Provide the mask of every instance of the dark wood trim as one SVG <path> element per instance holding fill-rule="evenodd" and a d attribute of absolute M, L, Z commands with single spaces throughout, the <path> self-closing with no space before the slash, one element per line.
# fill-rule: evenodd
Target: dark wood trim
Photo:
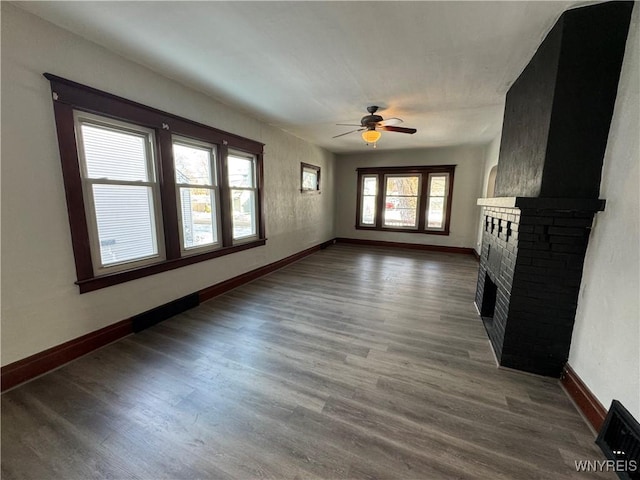
<path fill-rule="evenodd" d="M 215 143 L 227 142 L 231 147 L 256 154 L 262 153 L 264 144 L 206 125 L 123 98 L 49 73 L 43 73 L 44 77 L 51 82 L 52 89 L 57 93 L 56 101 L 78 107 L 85 107 L 88 111 L 100 114 L 106 114 L 125 121 L 134 121 L 151 128 L 158 129 L 163 129 L 163 124 L 167 125 L 173 133 Z"/>
<path fill-rule="evenodd" d="M 266 238 L 266 223 L 264 195 L 264 154 L 261 153 L 256 155 L 257 180 L 258 194 L 258 205 L 259 219 L 258 230 L 259 238 Z"/>
<path fill-rule="evenodd" d="M 358 228 L 361 218 L 362 199 L 363 189 L 363 184 L 362 186 L 363 179 L 361 174 L 357 174 L 356 200 L 355 223 L 355 228 Z"/>
<path fill-rule="evenodd" d="M 230 194 L 230 189 L 228 179 L 228 167 L 227 162 L 222 160 L 228 158 L 228 146 L 224 141 L 218 148 L 220 157 L 219 166 L 219 181 L 221 221 L 221 239 L 223 247 L 229 247 L 233 245 L 233 237 L 232 204 Z"/>
<path fill-rule="evenodd" d="M 90 243 L 84 201 L 80 168 L 77 160 L 78 156 L 77 147 L 75 140 L 73 110 L 71 106 L 53 101 L 54 111 L 63 178 L 72 243 L 75 260 L 76 274 L 79 281 L 94 277 L 93 265 L 91 260 Z"/>
<path fill-rule="evenodd" d="M 155 308 L 131 318 L 118 322 L 28 357 L 5 366 L 1 370 L 1 387 L 2 391 L 13 387 L 57 368 L 77 358 L 126 336 L 134 332 L 133 325 L 134 320 L 177 303 L 173 301 L 163 306 Z M 335 243 L 333 239 L 304 250 L 285 258 L 198 291 L 184 299 L 196 295 L 199 302 L 203 302 L 286 266 Z"/>
<path fill-rule="evenodd" d="M 568 363 L 566 364 L 560 379 L 561 384 L 567 393 L 597 433 L 600 430 L 605 419 L 607 411 Z"/>
<path fill-rule="evenodd" d="M 436 165 L 434 166 L 382 167 L 369 167 L 357 168 L 357 182 L 356 216 L 355 229 L 432 235 L 441 235 L 448 236 L 450 232 L 454 181 L 456 165 Z M 385 178 L 387 174 L 421 175 L 420 194 L 418 201 L 418 220 L 416 228 L 396 228 L 383 226 L 383 215 L 385 204 Z M 448 173 L 448 191 L 446 199 L 444 230 L 432 230 L 426 229 L 427 215 L 426 209 L 428 196 L 429 174 Z M 360 217 L 362 205 L 362 183 L 364 175 L 376 175 L 378 179 L 378 184 L 376 202 L 376 221 L 374 226 L 360 225 Z"/>
<path fill-rule="evenodd" d="M 420 195 L 418 198 L 418 231 L 424 231 L 427 221 L 427 212 L 426 214 L 428 199 L 428 188 L 429 174 L 422 174 L 420 178 Z M 420 214 L 420 212 L 425 212 L 424 214 Z"/>
<path fill-rule="evenodd" d="M 301 162 L 300 173 L 300 189 L 301 193 L 320 193 L 320 185 L 321 171 L 321 167 L 307 163 Z M 304 169 L 305 167 L 316 171 L 317 178 L 316 187 L 315 189 L 304 189 L 303 187 Z"/>
<path fill-rule="evenodd" d="M 387 174 L 405 174 L 403 173 L 412 174 L 423 173 L 426 169 L 430 173 L 446 173 L 455 169 L 456 165 L 423 165 L 421 166 L 403 166 L 381 167 L 365 167 L 357 168 L 356 171 L 363 174 L 378 174 L 382 173 Z"/>
<path fill-rule="evenodd" d="M 475 258 L 479 263 L 481 258 L 479 253 L 474 249 L 472 249 L 472 253 Z"/>
<path fill-rule="evenodd" d="M 199 292 L 201 303 L 224 293 L 284 267 L 320 250 L 336 242 L 332 239 L 321 244 L 314 246 L 282 259 L 267 265 L 263 266 L 204 289 Z"/>
<path fill-rule="evenodd" d="M 407 229 L 400 228 L 378 227 L 364 226 L 356 225 L 355 229 L 361 230 L 380 231 L 393 232 L 410 233 L 414 234 L 435 235 L 441 235 L 445 236 L 449 235 L 449 231 L 437 231 L 425 230 L 421 231 L 416 228 L 405 228 Z"/>
<path fill-rule="evenodd" d="M 445 217 L 446 219 L 445 227 L 442 234 L 449 235 L 450 231 L 451 217 L 452 212 L 453 194 L 454 185 L 455 169 L 455 165 L 453 168 L 447 172 L 449 173 L 448 191 Z"/>
<path fill-rule="evenodd" d="M 372 240 L 349 238 L 338 237 L 335 242 L 342 243 L 382 247 L 388 247 L 409 249 L 450 253 L 473 255 L 474 249 L 470 248 L 432 245 L 395 242 Z"/>
<path fill-rule="evenodd" d="M 169 260 L 180 258 L 181 254 L 180 236 L 179 229 L 177 197 L 173 152 L 173 142 L 172 133 L 166 130 L 159 130 L 157 133 L 158 152 L 165 152 L 160 157 L 158 177 L 160 189 L 163 226 L 166 258 Z"/>
<path fill-rule="evenodd" d="M 1 389 L 4 391 L 26 381 L 55 369 L 79 357 L 133 333 L 131 320 L 127 319 L 113 324 L 46 350 L 5 366 L 1 370 Z"/>
<path fill-rule="evenodd" d="M 263 188 L 263 156 L 264 144 L 179 117 L 45 72 L 44 77 L 50 81 L 51 86 L 73 248 L 77 277 L 80 293 L 84 293 L 225 255 L 266 244 L 265 231 Z M 152 129 L 155 135 L 157 180 L 159 184 L 165 258 L 153 264 L 95 277 L 83 191 L 83 184 L 77 147 L 74 117 L 74 109 L 115 119 Z M 222 248 L 199 254 L 182 256 L 173 152 L 173 134 L 206 142 L 216 146 L 218 155 L 217 160 L 219 179 Z M 256 158 L 257 203 L 258 239 L 233 246 L 232 229 L 232 212 L 226 166 L 227 155 L 230 148 L 250 154 Z"/>
<path fill-rule="evenodd" d="M 75 282 L 80 287 L 80 293 L 85 293 L 140 278 L 175 269 L 203 261 L 212 259 L 256 247 L 266 245 L 266 238 L 254 241 L 222 248 L 201 254 L 170 260 L 136 269 L 106 275 Z"/>

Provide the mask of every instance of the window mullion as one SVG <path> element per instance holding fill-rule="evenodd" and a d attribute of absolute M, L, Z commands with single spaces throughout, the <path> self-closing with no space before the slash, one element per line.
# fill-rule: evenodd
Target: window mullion
<path fill-rule="evenodd" d="M 156 131 L 158 158 L 158 180 L 160 191 L 164 235 L 166 255 L 167 260 L 180 258 L 181 253 L 178 216 L 177 207 L 177 198 L 175 186 L 175 173 L 173 155 L 173 141 L 171 131 L 162 129 Z"/>
<path fill-rule="evenodd" d="M 218 147 L 220 160 L 217 166 L 218 180 L 220 196 L 220 211 L 221 217 L 220 222 L 221 226 L 220 239 L 223 247 L 233 246 L 233 230 L 232 217 L 231 194 L 231 190 L 229 186 L 228 169 L 228 146 L 224 143 Z"/>
<path fill-rule="evenodd" d="M 263 212 L 264 206 L 264 179 L 263 162 L 264 158 L 262 153 L 255 155 L 254 170 L 256 193 L 256 224 L 257 234 L 258 238 L 265 238 L 266 233 L 265 220 Z M 318 175 L 318 182 L 320 181 L 320 177 Z"/>
<path fill-rule="evenodd" d="M 377 185 L 376 208 L 376 212 L 375 227 L 379 229 L 382 228 L 383 222 L 382 218 L 384 213 L 384 208 L 386 196 L 386 176 L 377 174 Z"/>
<path fill-rule="evenodd" d="M 418 209 L 418 231 L 424 231 L 427 224 L 426 220 L 426 216 L 429 194 L 429 181 L 430 175 L 425 171 L 421 176 L 421 182 L 420 195 Z"/>

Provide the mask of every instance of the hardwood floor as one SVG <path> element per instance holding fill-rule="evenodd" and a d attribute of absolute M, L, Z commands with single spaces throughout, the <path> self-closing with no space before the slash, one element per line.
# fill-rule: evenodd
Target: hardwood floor
<path fill-rule="evenodd" d="M 2 395 L 2 479 L 91 479 L 96 478 L 197 479 L 342 479 L 555 479 L 616 478 L 613 474 L 576 473 L 574 461 L 603 459 L 591 433 L 556 381 L 496 368 L 484 330 L 473 305 L 477 263 L 469 255 L 336 245 L 153 327 L 97 351 Z"/>

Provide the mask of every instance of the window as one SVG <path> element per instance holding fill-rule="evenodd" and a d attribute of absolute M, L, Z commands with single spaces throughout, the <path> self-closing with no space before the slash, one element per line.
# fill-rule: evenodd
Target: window
<path fill-rule="evenodd" d="M 383 227 L 416 229 L 418 225 L 418 206 L 420 194 L 421 175 L 410 175 L 391 174 L 384 176 L 385 181 L 384 196 Z"/>
<path fill-rule="evenodd" d="M 218 209 L 219 201 L 216 175 L 215 146 L 208 144 L 178 137 L 174 137 L 173 144 L 173 153 L 178 202 L 179 206 L 180 234 L 182 249 L 184 253 L 210 250 L 219 246 L 219 216 Z"/>
<path fill-rule="evenodd" d="M 229 184 L 231 188 L 232 209 L 233 221 L 233 238 L 234 242 L 243 241 L 256 237 L 257 233 L 256 226 L 256 212 L 257 190 L 255 172 L 255 157 L 249 156 L 236 152 L 228 155 L 228 168 Z"/>
<path fill-rule="evenodd" d="M 301 163 L 301 192 L 320 192 L 320 167 L 304 163 Z"/>
<path fill-rule="evenodd" d="M 453 181 L 455 166 L 443 166 L 362 168 L 358 169 L 358 191 L 356 228 L 361 229 L 449 235 Z"/>
<path fill-rule="evenodd" d="M 365 226 L 376 226 L 376 219 L 377 189 L 378 175 L 365 175 L 367 174 L 361 176 L 360 181 L 360 185 L 362 193 L 361 200 L 362 198 L 361 207 L 359 210 L 360 225 Z"/>
<path fill-rule="evenodd" d="M 51 85 L 78 284 L 83 293 L 265 244 L 262 208 L 262 144 L 51 75 L 45 74 Z"/>
<path fill-rule="evenodd" d="M 443 230 L 445 225 L 446 206 L 447 202 L 449 181 L 448 182 L 449 173 L 440 173 L 438 174 L 429 174 L 428 185 L 428 190 L 426 228 L 436 230 Z"/>
<path fill-rule="evenodd" d="M 111 272 L 142 265 L 164 258 L 164 250 L 161 240 L 161 221 L 158 217 L 159 209 L 159 192 L 154 163 L 154 138 L 153 131 L 132 125 L 103 118 L 81 112 L 74 112 L 84 200 L 94 269 L 98 272 Z"/>

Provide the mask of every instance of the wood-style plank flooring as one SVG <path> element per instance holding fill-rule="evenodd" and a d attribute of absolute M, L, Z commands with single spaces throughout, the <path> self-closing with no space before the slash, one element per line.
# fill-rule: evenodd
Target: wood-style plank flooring
<path fill-rule="evenodd" d="M 496 368 L 484 330 L 473 305 L 477 265 L 472 257 L 456 254 L 336 245 L 153 327 L 108 346 L 2 395 L 2 479 L 255 479 L 575 479 L 616 477 L 576 472 L 574 461 L 604 459 L 586 425 L 555 380 Z"/>

